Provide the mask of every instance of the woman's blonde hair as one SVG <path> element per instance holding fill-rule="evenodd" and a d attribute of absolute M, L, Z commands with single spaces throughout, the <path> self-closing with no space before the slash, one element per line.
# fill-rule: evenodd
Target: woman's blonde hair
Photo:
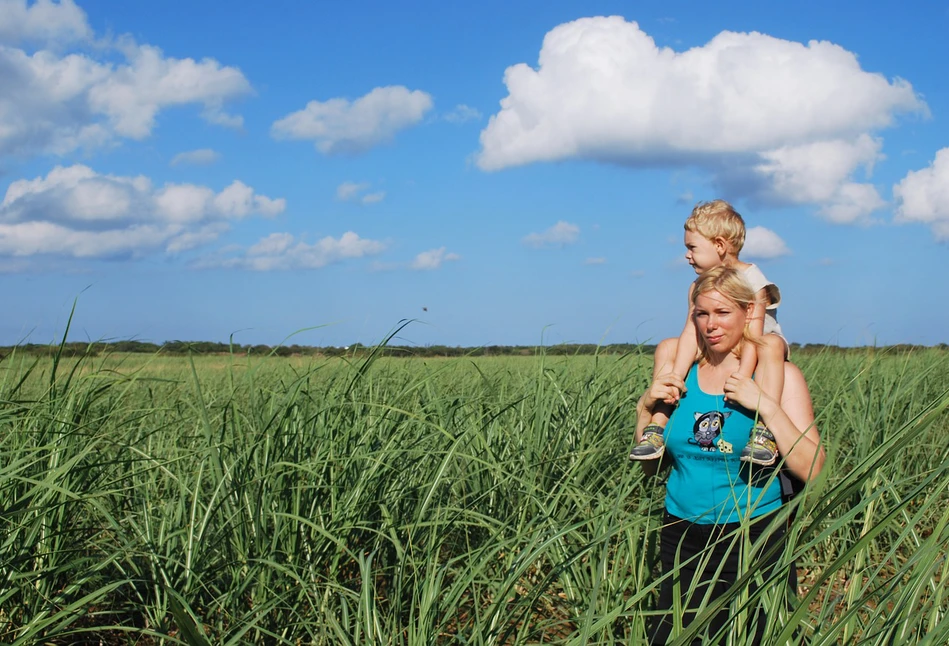
<path fill-rule="evenodd" d="M 698 297 L 709 292 L 716 291 L 741 309 L 746 311 L 757 302 L 755 292 L 739 270 L 723 266 L 718 266 L 703 273 L 693 282 L 692 297 L 692 306 L 695 307 Z M 746 320 L 746 324 L 743 334 L 743 340 L 759 346 L 760 342 L 751 335 Z M 698 334 L 699 346 L 703 360 L 708 358 L 708 352 L 701 334 Z"/>
<path fill-rule="evenodd" d="M 737 256 L 743 247 L 745 239 L 745 224 L 740 214 L 726 201 L 720 199 L 697 204 L 684 224 L 684 230 L 698 233 L 710 241 L 720 237 L 731 247 L 731 251 Z"/>

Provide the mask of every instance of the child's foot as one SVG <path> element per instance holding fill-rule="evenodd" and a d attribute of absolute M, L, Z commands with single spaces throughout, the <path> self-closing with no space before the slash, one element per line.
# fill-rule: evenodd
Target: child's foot
<path fill-rule="evenodd" d="M 657 459 L 663 455 L 664 451 L 664 445 L 663 428 L 655 424 L 650 424 L 644 429 L 642 439 L 632 450 L 629 456 L 630 460 L 648 460 Z"/>
<path fill-rule="evenodd" d="M 764 466 L 769 466 L 775 463 L 778 457 L 778 451 L 775 439 L 772 433 L 763 424 L 756 424 L 749 439 L 740 456 L 741 461 Z"/>

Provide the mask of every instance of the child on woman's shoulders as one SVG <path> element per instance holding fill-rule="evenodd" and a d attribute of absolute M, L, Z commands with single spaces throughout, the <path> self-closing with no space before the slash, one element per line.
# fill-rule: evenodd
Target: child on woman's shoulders
<path fill-rule="evenodd" d="M 748 327 L 749 341 L 742 344 L 739 373 L 747 377 L 753 376 L 763 392 L 779 403 L 784 386 L 784 362 L 789 350 L 776 319 L 776 311 L 780 301 L 780 293 L 777 287 L 767 279 L 756 265 L 741 261 L 738 256 L 745 241 L 745 227 L 743 219 L 731 205 L 721 199 L 698 204 L 684 224 L 685 232 L 686 259 L 697 274 L 722 265 L 739 270 L 756 293 L 756 301 Z M 644 431 L 641 441 L 633 448 L 629 457 L 634 460 L 652 460 L 662 456 L 665 445 L 663 434 L 671 411 L 670 407 L 667 412 L 657 411 Z M 778 452 L 774 436 L 763 424 L 757 423 L 740 457 L 742 461 L 763 465 L 776 463 Z M 672 369 L 675 375 L 684 380 L 691 366 L 699 355 L 698 339 L 690 305 L 689 316 L 677 343 Z M 676 399 L 665 402 L 671 407 L 678 403 Z M 690 284 L 689 297 L 690 304 L 693 286 Z"/>

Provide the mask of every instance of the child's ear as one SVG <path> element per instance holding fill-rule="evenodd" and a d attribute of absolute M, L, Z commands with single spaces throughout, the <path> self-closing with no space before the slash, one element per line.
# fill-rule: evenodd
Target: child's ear
<path fill-rule="evenodd" d="M 712 240 L 718 254 L 722 257 L 726 256 L 728 252 L 729 246 L 728 242 L 722 237 L 717 237 Z"/>

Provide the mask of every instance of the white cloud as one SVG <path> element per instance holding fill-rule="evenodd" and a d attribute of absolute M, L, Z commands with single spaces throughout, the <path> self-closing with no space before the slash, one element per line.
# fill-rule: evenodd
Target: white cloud
<path fill-rule="evenodd" d="M 330 264 L 349 259 L 356 259 L 381 253 L 386 247 L 383 242 L 359 237 L 356 233 L 349 230 L 337 239 L 330 236 L 324 237 L 312 245 L 298 240 L 288 233 L 275 233 L 271 234 L 246 250 L 241 250 L 235 255 L 213 259 L 205 259 L 198 264 L 202 267 L 215 267 L 238 268 L 256 271 L 273 271 L 303 269 L 318 269 Z"/>
<path fill-rule="evenodd" d="M 26 0 L 0 0 L 0 43 L 17 43 L 25 41 L 38 41 L 50 43 L 63 43 L 91 39 L 92 31 L 87 22 L 85 13 L 71 0 L 65 0 L 55 3 L 50 0 L 38 0 L 28 7 Z"/>
<path fill-rule="evenodd" d="M 586 18 L 560 25 L 546 34 L 536 70 L 523 63 L 507 68 L 504 79 L 509 93 L 482 133 L 477 163 L 484 171 L 531 163 L 575 158 L 641 166 L 698 166 L 710 172 L 715 183 L 733 197 L 746 196 L 770 202 L 816 204 L 827 219 L 842 222 L 865 220 L 882 202 L 871 185 L 855 183 L 850 176 L 860 166 L 869 172 L 879 155 L 880 143 L 870 134 L 893 124 L 898 113 L 929 111 L 908 82 L 863 71 L 853 53 L 827 41 L 792 42 L 757 33 L 722 32 L 703 46 L 680 52 L 660 47 L 634 23 L 618 17 Z M 828 153 L 826 157 L 807 155 L 814 150 Z"/>
<path fill-rule="evenodd" d="M 537 248 L 547 246 L 565 245 L 574 243 L 578 239 L 580 231 L 579 226 L 562 221 L 558 221 L 555 225 L 540 233 L 531 233 L 524 237 L 523 241 L 526 245 Z"/>
<path fill-rule="evenodd" d="M 445 114 L 443 118 L 451 123 L 459 124 L 474 120 L 481 120 L 483 116 L 480 111 L 475 108 L 463 104 L 459 104 L 450 112 Z"/>
<path fill-rule="evenodd" d="M 158 114 L 169 106 L 201 105 L 201 116 L 212 123 L 240 127 L 242 118 L 223 111 L 224 103 L 251 92 L 250 84 L 237 68 L 224 66 L 212 59 L 195 60 L 166 57 L 157 47 L 136 44 L 127 38 L 117 41 L 114 47 L 97 48 L 94 53 L 100 60 L 87 53 L 58 54 L 44 49 L 31 54 L 19 48 L 0 46 L 0 155 L 65 154 L 77 149 L 103 146 L 119 138 L 143 139 L 151 134 Z M 107 59 L 117 51 L 124 57 L 124 63 L 117 64 Z"/>
<path fill-rule="evenodd" d="M 11 182 L 0 205 L 0 255 L 23 256 L 38 254 L 58 254 L 76 257 L 104 257 L 122 254 L 132 255 L 161 250 L 176 252 L 212 241 L 229 228 L 229 221 L 253 215 L 271 217 L 285 210 L 285 200 L 267 198 L 237 180 L 218 193 L 207 187 L 188 184 L 167 184 L 156 190 L 148 178 L 100 174 L 83 164 L 67 167 L 55 167 L 47 176 Z"/>
<path fill-rule="evenodd" d="M 372 193 L 365 192 L 370 188 L 370 184 L 366 182 L 357 183 L 355 182 L 345 182 L 337 187 L 336 196 L 339 201 L 357 201 L 363 204 L 374 204 L 382 201 L 386 194 L 383 190 Z"/>
<path fill-rule="evenodd" d="M 949 241 L 949 148 L 943 148 L 937 152 L 933 161 L 929 167 L 916 171 L 911 171 L 897 184 L 893 188 L 893 193 L 898 205 L 895 218 L 895 222 L 918 222 L 930 225 L 935 238 L 940 241 Z"/>
<path fill-rule="evenodd" d="M 276 139 L 313 140 L 317 149 L 324 154 L 353 153 L 365 152 L 375 146 L 392 140 L 396 133 L 418 123 L 433 106 L 431 95 L 419 90 L 411 91 L 403 86 L 376 87 L 364 96 L 351 102 L 343 98 L 334 98 L 324 102 L 310 101 L 304 109 L 290 114 L 275 122 L 270 131 Z"/>
<path fill-rule="evenodd" d="M 174 156 L 170 163 L 171 166 L 176 166 L 181 164 L 194 165 L 208 165 L 214 163 L 220 158 L 220 154 L 211 149 L 197 149 L 190 151 L 183 152 Z"/>
<path fill-rule="evenodd" d="M 775 258 L 789 254 L 790 252 L 785 243 L 776 233 L 766 228 L 759 226 L 747 228 L 744 247 L 741 252 L 742 257 L 748 257 L 762 259 L 768 259 Z"/>
<path fill-rule="evenodd" d="M 446 247 L 439 248 L 419 253 L 411 263 L 410 267 L 415 270 L 431 270 L 438 269 L 444 262 L 460 260 L 460 256 L 456 253 L 446 252 Z"/>
<path fill-rule="evenodd" d="M 599 265 L 606 264 L 607 260 L 605 257 L 592 257 L 585 259 L 584 264 L 587 265 Z"/>
<path fill-rule="evenodd" d="M 337 187 L 337 199 L 341 201 L 348 201 L 356 198 L 360 192 L 365 190 L 369 187 L 368 183 L 345 182 Z"/>

